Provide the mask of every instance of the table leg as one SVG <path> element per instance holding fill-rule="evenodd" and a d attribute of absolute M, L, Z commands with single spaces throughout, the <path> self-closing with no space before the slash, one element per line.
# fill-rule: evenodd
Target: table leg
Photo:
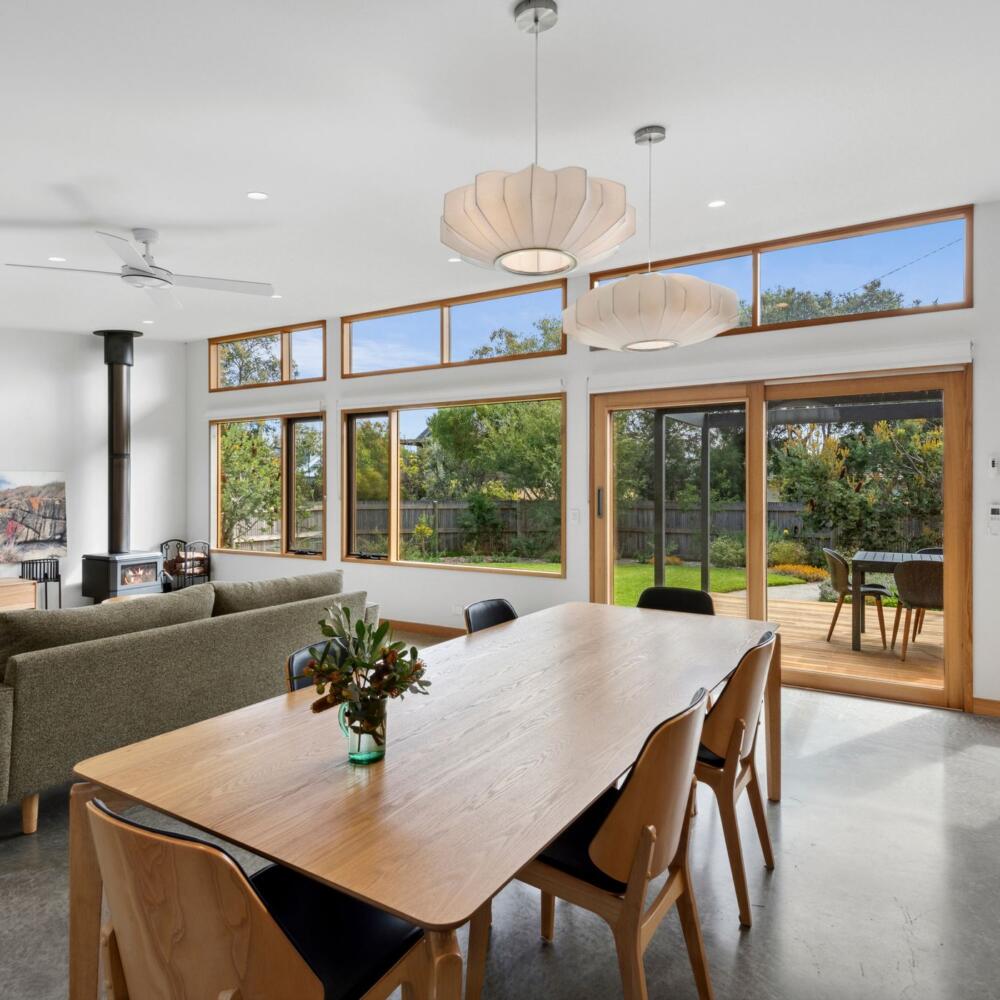
<path fill-rule="evenodd" d="M 99 795 L 101 787 L 91 783 L 82 782 L 72 785 L 70 793 L 69 822 L 69 1000 L 97 1000 L 99 983 L 99 958 L 103 885 L 89 826 L 86 803 Z"/>
<path fill-rule="evenodd" d="M 780 802 L 781 796 L 781 634 L 776 632 L 774 650 L 768 677 L 766 692 L 766 710 L 765 715 L 766 731 L 767 789 L 769 801 Z"/>
<path fill-rule="evenodd" d="M 432 996 L 433 1000 L 462 1000 L 462 957 L 455 930 L 426 932 L 430 950 L 431 962 Z"/>
<path fill-rule="evenodd" d="M 864 604 L 861 594 L 861 589 L 865 579 L 865 572 L 856 566 L 852 566 L 852 650 L 861 651 L 861 635 L 864 610 Z"/>

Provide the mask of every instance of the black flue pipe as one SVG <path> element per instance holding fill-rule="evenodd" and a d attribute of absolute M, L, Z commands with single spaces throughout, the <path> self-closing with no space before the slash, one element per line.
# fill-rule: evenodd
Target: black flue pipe
<path fill-rule="evenodd" d="M 108 369 L 108 549 L 111 554 L 128 552 L 130 548 L 130 371 L 133 364 L 133 339 L 142 336 L 141 332 L 121 330 L 102 330 L 93 332 L 104 339 L 104 359 Z"/>

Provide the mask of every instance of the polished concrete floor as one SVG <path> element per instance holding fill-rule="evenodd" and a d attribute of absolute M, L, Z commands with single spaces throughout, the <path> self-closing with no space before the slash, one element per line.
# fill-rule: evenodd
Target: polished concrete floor
<path fill-rule="evenodd" d="M 784 801 L 767 809 L 778 864 L 772 874 L 763 869 L 746 802 L 741 807 L 754 919 L 753 930 L 741 932 L 717 812 L 704 788 L 693 833 L 694 878 L 716 997 L 806 1000 L 987 1000 L 1000 994 L 1000 720 L 795 690 L 785 690 Z M 0 808 L 0 996 L 6 1000 L 63 1000 L 66 995 L 67 793 L 59 788 L 43 796 L 39 834 L 22 838 L 17 808 Z M 622 995 L 610 933 L 597 918 L 560 903 L 554 945 L 544 945 L 538 937 L 538 902 L 533 891 L 514 884 L 497 901 L 485 993 L 492 1000 L 614 998 Z M 696 997 L 676 916 L 669 915 L 645 955 L 650 998 Z"/>

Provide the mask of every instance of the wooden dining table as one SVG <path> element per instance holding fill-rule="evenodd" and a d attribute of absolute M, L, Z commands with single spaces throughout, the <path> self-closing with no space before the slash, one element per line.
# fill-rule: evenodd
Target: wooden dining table
<path fill-rule="evenodd" d="M 932 553 L 912 553 L 887 551 L 859 550 L 853 556 L 851 562 L 852 606 L 852 650 L 860 651 L 864 620 L 863 616 L 864 602 L 861 596 L 861 589 L 865 582 L 867 572 L 874 572 L 892 574 L 897 566 L 910 561 L 931 562 L 943 562 L 943 555 Z"/>
<path fill-rule="evenodd" d="M 686 707 L 698 689 L 717 687 L 764 632 L 778 629 L 766 622 L 569 602 L 481 632 L 423 649 L 431 695 L 390 703 L 386 758 L 374 766 L 350 765 L 334 712 L 312 713 L 310 689 L 284 695 L 80 762 L 70 804 L 70 1000 L 95 1000 L 98 990 L 102 882 L 87 820 L 86 801 L 99 796 L 115 809 L 137 802 L 424 927 L 436 971 L 438 1000 L 459 1000 L 463 965 L 455 932 L 631 766 L 651 729 Z M 767 793 L 774 802 L 780 798 L 780 636 L 766 696 Z"/>

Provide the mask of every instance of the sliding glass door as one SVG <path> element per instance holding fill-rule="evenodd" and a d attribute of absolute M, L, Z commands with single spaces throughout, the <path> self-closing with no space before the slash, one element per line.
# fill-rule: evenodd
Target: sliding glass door
<path fill-rule="evenodd" d="M 597 395 L 592 398 L 592 600 L 634 606 L 645 586 L 664 585 L 708 591 L 718 613 L 770 621 L 781 628 L 785 683 L 953 707 L 971 707 L 971 422 L 969 404 L 969 368 L 942 371 L 736 384 Z"/>

